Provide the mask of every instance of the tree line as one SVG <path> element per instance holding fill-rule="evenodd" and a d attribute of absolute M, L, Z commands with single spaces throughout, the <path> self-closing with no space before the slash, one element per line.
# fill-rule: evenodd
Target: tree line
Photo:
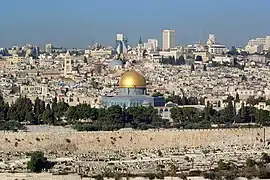
<path fill-rule="evenodd" d="M 258 109 L 252 106 L 246 106 L 242 105 L 237 113 L 234 101 L 229 99 L 225 108 L 219 111 L 215 110 L 211 104 L 207 103 L 206 107 L 202 110 L 192 107 L 175 107 L 171 109 L 171 117 L 173 121 L 174 126 L 187 129 L 191 129 L 210 128 L 212 124 L 221 125 L 224 127 L 232 127 L 237 125 L 235 124 L 244 123 L 248 124 L 250 123 L 254 123 L 261 126 L 266 126 L 270 125 L 270 112 L 266 110 Z"/>
<path fill-rule="evenodd" d="M 40 124 L 61 125 L 74 125 L 74 128 L 81 131 L 86 130 L 86 131 L 109 130 L 117 130 L 121 128 L 126 128 L 143 129 L 163 127 L 166 125 L 167 121 L 163 120 L 158 114 L 157 110 L 150 106 L 148 107 L 131 107 L 123 110 L 120 106 L 114 106 L 107 108 L 94 108 L 87 104 L 80 104 L 76 106 L 70 106 L 66 103 L 62 101 L 58 101 L 55 97 L 51 103 L 46 104 L 44 101 L 38 98 L 37 97 L 33 104 L 30 99 L 26 97 L 20 97 L 11 105 L 3 101 L 3 96 L 0 99 L 0 125 L 3 130 L 7 130 L 22 129 L 22 123 L 26 123 L 38 125 Z M 82 121 L 88 120 L 87 123 Z"/>
<path fill-rule="evenodd" d="M 108 108 L 94 108 L 87 104 L 80 104 L 76 106 L 70 106 L 66 103 L 62 101 L 58 101 L 55 97 L 51 103 L 46 104 L 44 101 L 38 98 L 37 97 L 33 104 L 30 99 L 25 97 L 19 97 L 16 102 L 10 105 L 4 102 L 3 97 L 0 96 L 0 130 L 14 130 L 23 128 L 22 123 L 28 122 L 26 123 L 38 125 L 40 124 L 61 125 L 71 125 L 76 129 L 80 131 L 97 131 L 104 130 L 108 131 L 117 130 L 123 128 L 129 128 L 145 130 L 151 128 L 187 128 L 191 129 L 206 128 L 211 128 L 211 124 L 221 124 L 230 127 L 234 124 L 239 123 L 256 123 L 265 126 L 269 125 L 270 120 L 269 111 L 256 109 L 255 107 L 242 105 L 239 111 L 236 111 L 235 102 L 233 98 L 228 97 L 226 101 L 227 105 L 225 108 L 219 111 L 215 110 L 211 104 L 207 103 L 206 107 L 202 110 L 192 107 L 174 107 L 169 110 L 170 111 L 171 121 L 162 118 L 158 110 L 151 106 L 140 106 L 136 107 L 122 108 L 119 106 L 112 106 Z M 177 96 L 170 96 L 168 100 L 181 105 L 195 105 L 199 103 L 197 98 L 189 98 Z M 202 98 L 199 101 L 204 101 Z"/>
<path fill-rule="evenodd" d="M 14 130 L 23 128 L 22 122 L 32 124 L 59 124 L 63 121 L 61 119 L 66 111 L 68 110 L 68 104 L 61 101 L 59 103 L 55 97 L 52 102 L 47 104 L 42 100 L 36 97 L 34 104 L 29 98 L 23 97 L 19 97 L 14 103 L 10 105 L 4 101 L 2 96 L 0 96 L 0 130 Z"/>

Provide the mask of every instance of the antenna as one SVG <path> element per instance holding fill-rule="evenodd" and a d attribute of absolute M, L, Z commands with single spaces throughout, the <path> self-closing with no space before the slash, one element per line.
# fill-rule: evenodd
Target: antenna
<path fill-rule="evenodd" d="M 203 41 L 202 40 L 202 28 L 200 28 L 199 38 L 199 42 Z"/>

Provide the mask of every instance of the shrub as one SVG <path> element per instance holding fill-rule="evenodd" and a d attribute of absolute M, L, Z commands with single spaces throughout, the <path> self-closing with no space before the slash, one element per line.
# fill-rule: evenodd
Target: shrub
<path fill-rule="evenodd" d="M 261 160 L 262 161 L 264 161 L 266 163 L 270 163 L 270 156 L 266 153 L 262 153 Z"/>
<path fill-rule="evenodd" d="M 31 170 L 32 172 L 36 172 L 38 173 L 42 171 L 45 167 L 46 162 L 44 156 L 43 152 L 37 151 L 31 154 L 31 158 L 27 165 L 27 168 Z"/>
<path fill-rule="evenodd" d="M 249 167 L 254 167 L 256 164 L 255 160 L 254 160 L 250 158 L 249 157 L 246 161 L 246 166 Z"/>
<path fill-rule="evenodd" d="M 185 159 L 188 163 L 190 160 L 191 159 L 187 156 L 185 156 L 184 161 Z"/>
<path fill-rule="evenodd" d="M 193 170 L 189 172 L 189 176 L 201 176 L 201 173 L 203 173 L 199 170 Z"/>
<path fill-rule="evenodd" d="M 204 178 L 213 180 L 220 179 L 221 178 L 219 174 L 215 172 L 209 171 L 211 172 L 207 172 L 203 174 L 203 176 Z"/>
<path fill-rule="evenodd" d="M 47 161 L 47 160 L 46 156 L 45 158 L 43 152 L 37 151 L 32 153 L 28 153 L 26 154 L 31 156 L 30 160 L 27 164 L 27 168 L 31 170 L 33 172 L 39 173 L 40 172 L 44 169 L 47 170 L 52 168 L 55 164 L 55 162 Z"/>
<path fill-rule="evenodd" d="M 205 149 L 201 151 L 203 152 L 202 153 L 205 155 L 211 152 L 210 151 L 209 149 Z"/>
<path fill-rule="evenodd" d="M 218 169 L 221 170 L 229 170 L 233 168 L 233 164 L 229 162 L 230 163 L 225 163 L 224 160 L 220 159 L 217 164 L 218 164 Z"/>
<path fill-rule="evenodd" d="M 257 177 L 261 179 L 269 179 L 270 177 L 270 171 L 266 168 L 265 167 L 260 169 L 259 170 L 257 173 Z"/>
<path fill-rule="evenodd" d="M 36 141 L 40 141 L 40 139 L 38 138 L 36 138 Z"/>
<path fill-rule="evenodd" d="M 9 121 L 0 122 L 0 130 L 15 131 L 22 129 L 26 129 L 25 128 L 21 123 L 16 121 L 11 120 Z"/>
<path fill-rule="evenodd" d="M 102 175 L 98 175 L 94 177 L 96 178 L 94 179 L 99 180 L 103 180 L 103 176 Z"/>
<path fill-rule="evenodd" d="M 163 152 L 162 154 L 161 150 L 158 150 L 158 155 L 159 157 L 163 157 Z"/>
<path fill-rule="evenodd" d="M 71 143 L 71 140 L 70 139 L 66 139 L 67 144 L 68 143 Z"/>

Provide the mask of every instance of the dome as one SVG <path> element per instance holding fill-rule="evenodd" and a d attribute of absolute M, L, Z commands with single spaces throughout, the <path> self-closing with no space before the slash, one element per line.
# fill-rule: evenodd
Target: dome
<path fill-rule="evenodd" d="M 151 103 L 149 101 L 145 100 L 144 100 L 142 104 L 142 106 L 149 106 Z"/>
<path fill-rule="evenodd" d="M 120 60 L 113 60 L 107 65 L 110 67 L 118 66 L 122 66 L 123 64 L 124 63 Z"/>
<path fill-rule="evenodd" d="M 145 88 L 146 86 L 146 81 L 144 77 L 139 73 L 133 70 L 129 71 L 128 71 L 124 73 L 121 77 L 119 85 L 120 88 Z"/>

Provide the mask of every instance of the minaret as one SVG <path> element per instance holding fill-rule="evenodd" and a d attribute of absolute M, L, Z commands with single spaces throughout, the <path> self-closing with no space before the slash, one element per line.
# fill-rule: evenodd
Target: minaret
<path fill-rule="evenodd" d="M 71 56 L 69 52 L 68 50 L 65 56 L 64 67 L 64 76 L 65 76 L 69 75 L 72 71 L 72 61 L 71 63 L 72 59 L 71 61 Z"/>
<path fill-rule="evenodd" d="M 141 37 L 140 38 L 139 43 L 137 49 L 138 59 L 141 60 L 143 59 L 143 55 L 144 49 Z"/>

